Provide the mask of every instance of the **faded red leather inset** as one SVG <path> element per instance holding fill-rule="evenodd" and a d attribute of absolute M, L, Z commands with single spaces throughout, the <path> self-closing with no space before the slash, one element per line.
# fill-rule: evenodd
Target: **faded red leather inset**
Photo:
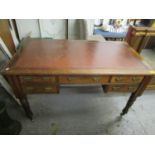
<path fill-rule="evenodd" d="M 23 46 L 20 56 L 12 66 L 11 68 L 18 69 L 74 69 L 99 69 L 103 68 L 110 69 L 146 69 L 146 67 L 136 55 L 131 50 L 127 44 L 119 42 L 109 42 L 111 41 L 103 42 L 88 41 L 72 40 L 58 40 L 38 39 L 29 39 Z"/>

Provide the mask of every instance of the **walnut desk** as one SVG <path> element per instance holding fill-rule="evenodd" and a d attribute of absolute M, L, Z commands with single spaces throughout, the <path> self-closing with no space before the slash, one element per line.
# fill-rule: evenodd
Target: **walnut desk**
<path fill-rule="evenodd" d="M 59 93 L 60 85 L 63 84 L 101 84 L 106 91 L 113 86 L 117 90 L 121 85 L 123 90 L 127 89 L 132 93 L 126 105 L 121 114 L 122 115 L 126 114 L 131 106 L 134 102 L 138 96 L 142 95 L 143 92 L 147 86 L 153 76 L 154 72 L 143 60 L 128 44 L 120 42 L 99 42 L 95 41 L 65 40 L 34 39 L 28 39 L 24 41 L 21 49 L 6 66 L 2 69 L 2 73 L 6 78 L 12 87 L 16 96 L 20 101 L 25 111 L 27 116 L 32 120 L 33 115 L 28 102 L 27 98 L 27 94 L 38 93 Z"/>

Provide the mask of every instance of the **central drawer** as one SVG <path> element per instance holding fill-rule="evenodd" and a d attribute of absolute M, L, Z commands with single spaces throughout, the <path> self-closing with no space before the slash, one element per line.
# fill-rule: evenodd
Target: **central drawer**
<path fill-rule="evenodd" d="M 142 81 L 143 77 L 144 76 L 112 76 L 111 80 L 111 84 L 112 83 L 120 84 L 125 83 L 125 84 L 132 83 L 130 84 L 135 83 L 140 83 Z"/>
<path fill-rule="evenodd" d="M 109 82 L 109 76 L 60 76 L 59 79 L 59 83 L 62 84 L 95 84 L 99 83 L 100 84 L 104 84 Z"/>

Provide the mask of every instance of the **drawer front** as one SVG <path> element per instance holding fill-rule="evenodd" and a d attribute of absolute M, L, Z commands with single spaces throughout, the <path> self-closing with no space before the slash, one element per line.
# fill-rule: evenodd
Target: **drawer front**
<path fill-rule="evenodd" d="M 52 76 L 21 76 L 20 79 L 21 83 L 27 84 L 30 83 L 28 84 L 39 83 L 56 83 L 56 77 Z"/>
<path fill-rule="evenodd" d="M 109 85 L 111 86 L 106 86 L 105 90 L 106 88 L 106 92 L 134 92 L 137 88 L 137 86 L 121 85 Z"/>
<path fill-rule="evenodd" d="M 153 85 L 151 85 L 149 84 L 146 89 L 149 90 L 155 90 L 155 84 Z"/>
<path fill-rule="evenodd" d="M 111 83 L 140 83 L 142 81 L 143 77 L 144 76 L 113 76 L 111 80 Z"/>
<path fill-rule="evenodd" d="M 149 84 L 151 85 L 155 85 L 155 77 L 153 77 Z"/>
<path fill-rule="evenodd" d="M 59 77 L 59 83 L 62 84 L 91 84 L 102 83 L 100 84 L 108 83 L 109 81 L 109 76 L 63 76 Z"/>
<path fill-rule="evenodd" d="M 58 93 L 59 91 L 59 87 L 56 85 L 52 85 L 54 86 L 50 86 L 38 87 L 28 86 L 24 86 L 23 90 L 24 88 L 24 92 L 29 93 L 27 94 L 41 93 Z"/>

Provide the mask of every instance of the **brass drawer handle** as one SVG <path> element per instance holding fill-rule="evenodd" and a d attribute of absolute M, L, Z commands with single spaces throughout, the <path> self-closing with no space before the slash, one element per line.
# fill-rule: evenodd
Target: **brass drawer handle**
<path fill-rule="evenodd" d="M 23 77 L 24 80 L 32 80 L 34 78 L 30 77 Z"/>
<path fill-rule="evenodd" d="M 129 86 L 128 89 L 130 91 L 134 91 L 135 89 L 135 87 Z"/>
<path fill-rule="evenodd" d="M 33 90 L 35 88 L 31 87 L 28 87 L 25 89 L 29 90 Z"/>
<path fill-rule="evenodd" d="M 135 81 L 139 81 L 141 79 L 138 77 L 132 77 L 132 80 Z"/>
<path fill-rule="evenodd" d="M 96 83 L 97 82 L 101 80 L 101 77 L 93 77 L 93 79 Z"/>
<path fill-rule="evenodd" d="M 52 82 L 56 82 L 56 79 L 54 78 L 50 78 L 50 79 Z"/>
<path fill-rule="evenodd" d="M 45 90 L 53 90 L 53 88 L 51 87 L 46 87 Z"/>
<path fill-rule="evenodd" d="M 44 80 L 55 82 L 57 80 L 53 77 L 43 77 L 43 81 Z"/>
<path fill-rule="evenodd" d="M 111 88 L 114 90 L 120 90 L 122 88 L 118 86 L 116 86 Z"/>
<path fill-rule="evenodd" d="M 43 77 L 43 80 L 49 80 L 51 78 L 47 77 Z"/>
<path fill-rule="evenodd" d="M 123 78 L 122 77 L 119 77 L 115 78 L 115 81 L 119 81 L 118 82 L 123 80 Z"/>
<path fill-rule="evenodd" d="M 78 79 L 75 77 L 68 77 L 68 79 L 67 77 L 68 81 L 73 81 Z"/>

